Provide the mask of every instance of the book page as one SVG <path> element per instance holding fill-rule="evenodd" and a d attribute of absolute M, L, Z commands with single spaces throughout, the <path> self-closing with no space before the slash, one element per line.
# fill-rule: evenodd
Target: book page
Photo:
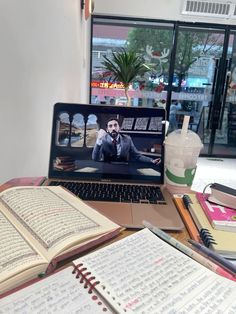
<path fill-rule="evenodd" d="M 1 227 L 0 232 L 1 236 L 0 247 L 0 293 L 4 290 L 5 283 L 4 282 L 7 278 L 11 277 L 16 274 L 21 272 L 24 270 L 32 268 L 32 272 L 34 272 L 33 268 L 37 266 L 37 271 L 41 271 L 46 269 L 47 261 L 42 257 L 39 254 L 22 236 L 16 229 L 8 220 L 3 213 L 0 212 L 0 225 Z M 35 272 L 35 276 L 39 273 Z M 20 280 L 20 278 L 17 279 Z"/>
<path fill-rule="evenodd" d="M 85 314 L 98 313 L 96 314 L 107 313 L 111 313 L 111 312 L 100 298 L 95 293 L 89 294 L 88 291 L 72 273 L 74 267 L 69 267 L 57 273 L 12 294 L 0 300 L 0 314 L 5 314 L 22 313 L 26 314 L 39 313 L 66 313 L 74 314 L 76 313 Z"/>
<path fill-rule="evenodd" d="M 171 246 L 151 233 L 147 228 L 110 245 L 86 256 L 74 261 L 75 265 L 82 263 L 82 267 L 86 267 L 86 270 L 92 273 L 100 283 L 96 287 L 111 303 L 120 302 L 121 306 L 116 305 L 120 313 L 124 310 L 130 310 L 136 313 L 179 313 L 184 314 L 211 313 L 236 313 L 236 286 L 234 282 L 217 275 Z"/>
<path fill-rule="evenodd" d="M 73 195 L 73 194 L 58 186 L 59 187 L 19 187 L 7 190 L 0 194 L 1 199 L 6 208 L 5 213 L 14 223 L 39 250 L 47 257 L 49 261 L 54 257 L 56 253 L 61 252 L 77 243 L 107 232 L 115 229 L 119 226 L 97 212 Z"/>

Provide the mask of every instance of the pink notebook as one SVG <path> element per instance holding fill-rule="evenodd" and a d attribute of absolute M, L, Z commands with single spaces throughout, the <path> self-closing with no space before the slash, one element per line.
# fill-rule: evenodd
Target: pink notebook
<path fill-rule="evenodd" d="M 213 228 L 220 230 L 235 232 L 236 232 L 236 210 L 220 205 L 211 202 L 207 200 L 208 194 L 203 195 L 202 193 L 196 193 L 197 198 L 207 217 Z"/>

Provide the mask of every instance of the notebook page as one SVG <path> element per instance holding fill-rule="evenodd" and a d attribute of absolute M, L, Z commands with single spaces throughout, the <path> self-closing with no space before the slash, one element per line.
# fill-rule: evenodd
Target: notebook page
<path fill-rule="evenodd" d="M 83 263 L 83 267 L 85 266 L 100 283 L 96 287 L 109 301 L 113 295 L 113 302 L 121 302 L 120 313 L 125 309 L 135 313 L 179 313 L 183 314 L 206 313 L 236 313 L 236 286 L 234 282 L 219 276 L 204 267 L 169 245 L 154 235 L 147 228 L 110 245 L 73 262 L 76 264 Z"/>
<path fill-rule="evenodd" d="M 73 314 L 78 313 L 82 314 L 101 313 L 111 313 L 109 309 L 104 304 L 95 294 L 88 294 L 88 290 L 84 288 L 77 278 L 76 281 L 74 273 L 72 275 L 73 267 L 69 267 L 53 275 L 23 289 L 0 300 L 0 314 L 9 313 L 7 314 L 20 313 L 28 314 L 37 313 L 61 313 L 59 314 L 68 313 Z"/>

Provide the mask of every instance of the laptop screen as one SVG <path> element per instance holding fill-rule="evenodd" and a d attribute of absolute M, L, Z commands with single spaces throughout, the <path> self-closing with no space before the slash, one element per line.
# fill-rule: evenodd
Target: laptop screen
<path fill-rule="evenodd" d="M 152 182 L 158 184 L 163 184 L 164 159 L 163 140 L 164 142 L 166 113 L 164 109 L 140 107 L 131 107 L 100 105 L 91 105 L 60 103 L 54 104 L 49 171 L 49 178 L 77 180 L 94 180 L 136 182 Z"/>

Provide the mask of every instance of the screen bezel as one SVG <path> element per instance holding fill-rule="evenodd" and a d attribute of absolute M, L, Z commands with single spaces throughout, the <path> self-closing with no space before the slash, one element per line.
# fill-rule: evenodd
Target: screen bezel
<path fill-rule="evenodd" d="M 164 149 L 163 145 L 165 136 L 165 125 L 163 122 L 161 134 L 157 134 L 160 136 L 160 141 L 162 145 L 161 154 L 160 176 L 136 175 L 128 175 L 120 173 L 119 174 L 103 173 L 89 173 L 69 171 L 59 171 L 54 169 L 53 164 L 53 159 L 55 158 L 57 149 L 55 141 L 57 125 L 57 117 L 62 112 L 68 112 L 72 114 L 79 113 L 84 113 L 99 114 L 103 113 L 111 115 L 120 114 L 124 116 L 145 117 L 143 116 L 154 117 L 161 117 L 165 122 L 166 118 L 166 112 L 164 108 L 134 107 L 102 105 L 84 104 L 64 103 L 57 103 L 54 105 L 53 114 L 51 141 L 50 156 L 48 177 L 54 179 L 76 180 L 85 181 L 123 182 L 124 181 L 129 183 L 138 182 L 161 184 L 163 184 L 164 176 Z M 76 151 L 75 147 L 70 147 L 71 151 Z"/>

